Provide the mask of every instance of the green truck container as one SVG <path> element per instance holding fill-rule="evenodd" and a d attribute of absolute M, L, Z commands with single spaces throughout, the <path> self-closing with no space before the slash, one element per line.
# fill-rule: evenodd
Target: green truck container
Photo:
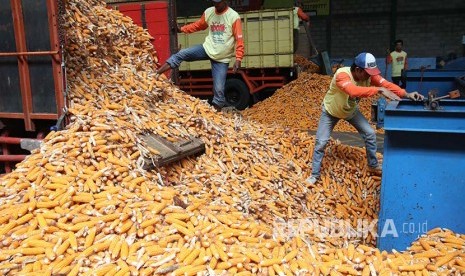
<path fill-rule="evenodd" d="M 263 8 L 266 9 L 274 9 L 285 8 L 289 8 L 294 7 L 294 0 L 265 0 L 263 3 Z"/>
<path fill-rule="evenodd" d="M 279 9 L 277 10 L 266 10 L 251 12 L 241 13 L 244 41 L 245 55 L 242 64 L 243 68 L 263 68 L 292 67 L 294 62 L 293 57 L 293 19 L 294 15 L 292 9 Z M 208 33 L 208 30 L 189 34 L 178 33 L 178 43 L 182 48 L 186 48 L 203 43 Z M 211 69 L 210 61 L 197 61 L 195 62 L 183 62 L 179 71 Z M 199 17 L 177 18 L 178 24 L 185 25 L 197 21 Z"/>

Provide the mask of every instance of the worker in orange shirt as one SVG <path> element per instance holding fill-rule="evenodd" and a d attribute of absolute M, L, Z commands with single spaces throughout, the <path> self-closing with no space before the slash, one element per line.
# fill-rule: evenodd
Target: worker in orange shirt
<path fill-rule="evenodd" d="M 304 21 L 304 24 L 310 24 L 310 17 L 303 11 L 301 7 L 302 5 L 301 1 L 295 1 L 294 10 L 294 32 L 293 36 L 294 42 L 294 53 L 297 51 L 299 42 L 299 26 L 300 20 Z"/>
<path fill-rule="evenodd" d="M 402 88 L 406 89 L 406 83 L 405 70 L 407 70 L 408 66 L 407 53 L 402 50 L 403 46 L 403 40 L 399 39 L 395 41 L 395 51 L 392 51 L 387 57 L 387 64 L 392 64 L 392 73 L 391 78 L 394 84 L 398 85 Z"/>
<path fill-rule="evenodd" d="M 238 13 L 229 7 L 226 0 L 212 0 L 214 6 L 209 8 L 204 12 L 199 20 L 190 24 L 178 28 L 178 32 L 183 32 L 189 34 L 209 28 L 209 33 L 203 44 L 196 45 L 189 48 L 184 49 L 173 55 L 157 70 L 157 74 L 161 74 L 170 69 L 174 68 L 178 68 L 183 61 L 210 60 L 212 67 L 213 89 L 214 96 L 212 103 L 213 106 L 218 112 L 226 105 L 224 93 L 227 73 L 230 61 L 235 55 L 235 62 L 233 68 L 234 73 L 240 68 L 242 59 L 244 54 L 244 47 L 241 22 L 241 19 Z"/>

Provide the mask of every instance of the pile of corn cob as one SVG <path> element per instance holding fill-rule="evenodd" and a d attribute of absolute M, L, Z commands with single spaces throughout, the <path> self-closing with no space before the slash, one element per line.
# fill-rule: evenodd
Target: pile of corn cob
<path fill-rule="evenodd" d="M 340 274 L 369 275 L 399 273 L 445 274 L 463 271 L 464 236 L 437 229 L 413 244 L 410 251 L 387 253 L 373 248 L 374 236 L 369 233 L 362 237 L 356 236 L 320 235 L 316 230 L 328 227 L 327 222 L 335 218 L 348 222 L 354 228 L 358 219 L 374 220 L 378 209 L 380 176 L 367 173 L 362 149 L 331 143 L 325 160 L 322 181 L 317 186 L 307 187 L 303 181 L 310 171 L 307 165 L 311 157 L 313 137 L 292 130 L 248 123 L 235 113 L 222 116 L 204 102 L 184 94 L 164 78 L 157 79 L 154 73 L 156 59 L 149 43 L 150 36 L 118 12 L 105 9 L 103 1 L 67 1 L 68 67 L 71 121 L 65 130 L 49 133 L 40 149 L 36 150 L 11 173 L 0 179 L 0 223 L 0 270 L 3 275 L 43 275 L 146 275 L 159 274 L 182 275 L 251 275 Z M 152 171 L 143 170 L 143 156 L 157 153 L 139 140 L 139 134 L 153 132 L 173 141 L 190 136 L 200 137 L 206 144 L 206 154 L 196 158 L 187 158 L 175 164 Z M 310 221 L 314 227 L 295 228 L 295 233 L 276 231 L 293 222 Z"/>
<path fill-rule="evenodd" d="M 294 63 L 298 65 L 300 71 L 306 72 L 309 73 L 318 73 L 322 72 L 320 66 L 303 56 L 297 54 L 295 55 L 294 56 Z M 338 63 L 331 66 L 331 69 L 333 73 L 337 71 L 337 69 L 338 69 L 344 66 L 342 63 Z"/>
<path fill-rule="evenodd" d="M 294 55 L 294 63 L 296 63 L 300 68 L 300 70 L 309 73 L 318 73 L 320 72 L 320 68 L 318 65 L 304 57 L 305 56 L 297 55 L 298 54 Z"/>

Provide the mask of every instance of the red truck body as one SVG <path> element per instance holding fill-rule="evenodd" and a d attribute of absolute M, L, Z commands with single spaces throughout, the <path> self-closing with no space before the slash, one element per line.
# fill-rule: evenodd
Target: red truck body
<path fill-rule="evenodd" d="M 0 1 L 0 120 L 0 173 L 11 171 L 11 166 L 16 162 L 22 160 L 27 152 L 19 150 L 20 137 L 26 137 L 41 138 L 62 114 L 65 106 L 65 92 L 64 71 L 62 65 L 62 48 L 64 37 L 60 35 L 59 22 L 59 2 L 55 0 L 32 0 L 27 1 Z"/>
<path fill-rule="evenodd" d="M 154 39 L 152 43 L 157 51 L 159 62 L 165 62 L 169 57 L 171 53 L 170 48 L 170 31 L 168 13 L 169 6 L 167 1 L 152 1 L 145 3 L 138 3 L 116 4 L 110 5 L 110 7 L 118 9 L 123 14 L 132 18 L 134 23 L 146 29 Z"/>

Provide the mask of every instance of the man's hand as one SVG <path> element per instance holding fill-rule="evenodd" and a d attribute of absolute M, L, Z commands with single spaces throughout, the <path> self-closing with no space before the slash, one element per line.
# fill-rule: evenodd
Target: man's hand
<path fill-rule="evenodd" d="M 182 32 L 181 27 L 182 26 L 177 25 L 177 32 L 180 33 Z"/>
<path fill-rule="evenodd" d="M 393 100 L 400 101 L 401 99 L 401 98 L 391 91 L 383 87 L 379 87 L 381 88 L 378 88 L 378 92 L 388 99 Z"/>
<path fill-rule="evenodd" d="M 241 65 L 241 61 L 240 60 L 236 60 L 233 67 L 233 73 L 236 73 L 239 69 Z"/>
<path fill-rule="evenodd" d="M 407 98 L 414 101 L 420 101 L 424 99 L 424 96 L 415 91 L 414 92 L 408 93 L 406 95 Z"/>

